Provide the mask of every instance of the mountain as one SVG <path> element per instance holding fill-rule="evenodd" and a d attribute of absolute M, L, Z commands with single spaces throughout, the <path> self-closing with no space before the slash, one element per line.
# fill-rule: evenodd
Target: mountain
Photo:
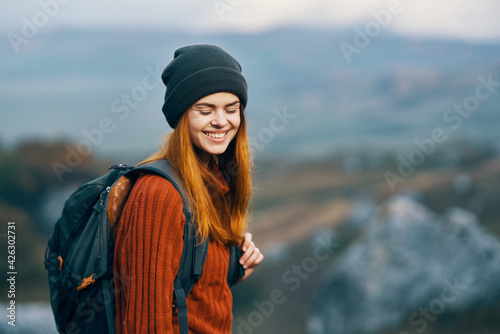
<path fill-rule="evenodd" d="M 172 58 L 175 49 L 186 44 L 211 43 L 220 45 L 234 55 L 241 63 L 249 85 L 249 103 L 247 109 L 250 136 L 257 156 L 270 157 L 320 158 L 343 147 L 412 147 L 416 139 L 423 140 L 431 138 L 434 129 L 443 129 L 447 139 L 467 138 L 480 139 L 497 138 L 497 134 L 500 72 L 500 43 L 478 43 L 440 39 L 413 39 L 382 32 L 361 46 L 359 32 L 353 29 L 335 30 L 311 30 L 288 28 L 254 34 L 215 34 L 197 35 L 176 31 L 115 30 L 102 28 L 91 30 L 49 30 L 41 32 L 17 53 L 8 48 L 0 49 L 0 55 L 4 60 L 0 65 L 0 108 L 2 115 L 0 141 L 12 145 L 22 138 L 66 139 L 89 146 L 92 152 L 102 155 L 133 155 L 143 157 L 157 148 L 158 139 L 170 130 L 160 112 L 165 88 L 159 79 L 162 69 Z M 453 104 L 468 104 L 471 111 L 453 111 Z M 348 44 L 358 51 L 347 56 L 340 46 Z M 105 132 L 100 128 L 103 121 L 108 125 Z M 474 98 L 478 91 L 484 99 Z M 486 89 L 483 82 L 492 82 Z"/>

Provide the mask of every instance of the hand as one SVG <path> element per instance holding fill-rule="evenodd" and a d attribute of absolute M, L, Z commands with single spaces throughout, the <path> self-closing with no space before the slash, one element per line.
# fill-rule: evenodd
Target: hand
<path fill-rule="evenodd" d="M 240 262 L 245 270 L 245 274 L 239 281 L 239 283 L 243 281 L 251 275 L 255 269 L 263 260 L 264 256 L 252 241 L 252 233 L 244 233 L 241 248 L 243 252 L 244 252 L 240 259 Z"/>

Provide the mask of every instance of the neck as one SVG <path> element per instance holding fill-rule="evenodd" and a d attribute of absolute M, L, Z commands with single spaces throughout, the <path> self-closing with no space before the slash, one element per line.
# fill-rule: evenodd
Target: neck
<path fill-rule="evenodd" d="M 208 167 L 209 164 L 211 159 L 212 159 L 212 154 L 209 153 L 198 149 L 197 148 L 196 153 L 200 162 L 206 167 Z"/>

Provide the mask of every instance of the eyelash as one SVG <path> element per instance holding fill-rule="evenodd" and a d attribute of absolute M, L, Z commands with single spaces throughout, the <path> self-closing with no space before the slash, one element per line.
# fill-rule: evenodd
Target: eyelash
<path fill-rule="evenodd" d="M 239 108 L 231 110 L 226 110 L 226 112 L 232 114 L 237 112 L 238 110 L 239 112 Z M 208 115 L 212 112 L 210 111 L 205 111 L 207 112 L 200 110 L 199 111 L 201 115 Z"/>

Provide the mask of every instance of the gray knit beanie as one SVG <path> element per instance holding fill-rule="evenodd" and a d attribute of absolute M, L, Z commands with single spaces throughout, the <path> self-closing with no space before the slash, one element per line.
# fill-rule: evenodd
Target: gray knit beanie
<path fill-rule="evenodd" d="M 227 92 L 232 93 L 239 97 L 242 106 L 245 107 L 247 103 L 247 84 L 245 79 L 241 73 L 241 66 L 233 57 L 220 47 L 212 45 L 192 45 L 180 48 L 174 52 L 174 58 L 167 66 L 162 74 L 162 79 L 166 87 L 166 93 L 162 110 L 170 126 L 175 128 L 179 120 L 187 109 L 200 99 L 208 95 L 219 92 Z"/>

